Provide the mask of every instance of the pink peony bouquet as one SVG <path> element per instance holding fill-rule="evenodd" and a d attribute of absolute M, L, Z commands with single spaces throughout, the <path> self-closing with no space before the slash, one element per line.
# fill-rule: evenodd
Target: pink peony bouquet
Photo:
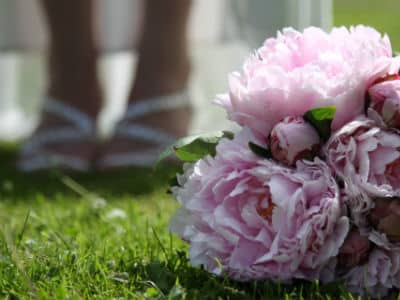
<path fill-rule="evenodd" d="M 357 26 L 349 29 L 335 27 L 329 34 L 317 28 L 308 28 L 301 32 L 288 28 L 269 39 L 246 60 L 241 71 L 232 73 L 229 78 L 229 93 L 218 96 L 215 102 L 225 109 L 230 120 L 238 123 L 242 128 L 237 134 L 221 132 L 184 138 L 163 153 L 162 158 L 173 152 L 185 162 L 184 170 L 170 190 L 181 206 L 170 222 L 170 229 L 190 245 L 189 257 L 193 265 L 203 266 L 209 272 L 239 280 L 266 280 L 289 282 L 296 279 L 317 280 L 323 282 L 342 281 L 349 290 L 357 294 L 383 297 L 392 289 L 400 289 L 400 75 L 400 57 L 393 57 L 389 39 L 370 27 Z"/>

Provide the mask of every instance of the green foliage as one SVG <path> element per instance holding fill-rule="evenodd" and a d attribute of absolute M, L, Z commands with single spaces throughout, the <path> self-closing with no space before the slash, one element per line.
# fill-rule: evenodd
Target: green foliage
<path fill-rule="evenodd" d="M 207 133 L 203 134 L 195 135 L 182 138 L 177 141 L 172 145 L 165 150 L 160 156 L 156 164 L 156 167 L 160 166 L 161 162 L 169 157 L 174 154 L 182 161 L 187 162 L 193 162 L 198 160 L 202 158 L 207 155 L 215 156 L 216 147 L 219 141 L 223 138 L 233 139 L 233 133 L 226 131 L 219 131 L 217 132 Z"/>
<path fill-rule="evenodd" d="M 253 142 L 249 142 L 248 147 L 249 145 L 250 150 L 255 154 L 259 156 L 267 159 L 272 157 L 271 154 L 270 150 L 254 143 Z"/>
<path fill-rule="evenodd" d="M 331 132 L 331 125 L 335 115 L 336 109 L 333 105 L 328 107 L 324 107 L 313 109 L 308 111 L 304 114 L 303 118 L 311 124 L 317 131 L 321 139 L 325 141 L 329 139 Z"/>
<path fill-rule="evenodd" d="M 375 0 L 371 0 L 367 2 L 364 0 L 354 0 L 350 1 L 346 0 L 335 0 L 333 4 L 334 12 L 334 22 L 335 26 L 347 26 L 361 24 L 372 26 L 383 33 L 387 33 L 390 38 L 393 50 L 400 49 L 400 40 L 399 36 L 400 24 L 397 20 L 398 18 L 398 12 L 400 9 L 400 2 L 397 0 L 387 0 L 383 1 Z"/>

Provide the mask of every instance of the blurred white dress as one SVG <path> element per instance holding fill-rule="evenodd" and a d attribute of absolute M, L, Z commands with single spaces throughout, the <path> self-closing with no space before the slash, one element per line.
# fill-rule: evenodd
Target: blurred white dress
<path fill-rule="evenodd" d="M 238 67 L 251 48 L 257 47 L 265 38 L 275 35 L 277 30 L 289 26 L 299 29 L 312 25 L 328 29 L 331 25 L 332 0 L 194 0 L 193 9 L 188 30 L 192 46 L 193 70 L 190 89 L 197 113 L 192 126 L 193 133 L 211 129 L 208 124 L 218 124 L 216 130 L 230 125 L 224 121 L 224 112 L 210 104 L 215 94 L 226 90 L 226 74 Z M 17 139 L 29 133 L 37 120 L 45 79 L 43 51 L 48 43 L 43 17 L 37 0 L 0 0 L 0 119 L 0 139 Z M 134 72 L 135 59 L 131 54 L 137 44 L 142 22 L 143 0 L 96 0 L 96 25 L 99 45 L 106 55 L 102 58 L 100 66 L 104 81 L 107 101 L 100 122 L 102 132 L 109 133 L 113 123 L 123 112 L 126 94 Z"/>

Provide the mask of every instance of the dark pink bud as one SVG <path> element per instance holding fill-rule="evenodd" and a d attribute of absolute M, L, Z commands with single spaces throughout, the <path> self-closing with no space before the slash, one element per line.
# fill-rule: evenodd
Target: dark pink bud
<path fill-rule="evenodd" d="M 375 200 L 375 208 L 371 209 L 369 219 L 372 225 L 380 232 L 385 233 L 389 240 L 393 242 L 400 242 L 400 198 L 379 198 Z"/>
<path fill-rule="evenodd" d="M 380 115 L 382 119 L 388 127 L 396 128 L 400 129 L 400 75 L 393 75 L 380 80 L 372 86 L 368 90 L 370 102 L 370 108 Z"/>
<path fill-rule="evenodd" d="M 367 237 L 361 236 L 358 230 L 352 230 L 347 237 L 344 242 L 342 246 L 339 250 L 339 256 L 338 254 L 339 264 L 344 267 L 350 268 L 360 264 L 367 259 L 371 248 L 371 244 Z"/>

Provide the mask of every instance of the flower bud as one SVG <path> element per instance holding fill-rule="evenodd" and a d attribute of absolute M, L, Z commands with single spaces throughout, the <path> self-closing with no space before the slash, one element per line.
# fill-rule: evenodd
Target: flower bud
<path fill-rule="evenodd" d="M 390 241 L 395 242 L 400 242 L 400 198 L 378 198 L 374 200 L 375 206 L 372 210 L 371 208 L 369 219 L 372 225 L 380 232 L 385 234 Z"/>
<path fill-rule="evenodd" d="M 385 124 L 389 127 L 400 129 L 400 76 L 394 75 L 386 79 L 382 79 L 372 86 L 368 90 L 370 102 L 370 108 L 376 112 L 382 119 Z"/>
<path fill-rule="evenodd" d="M 319 151 L 321 142 L 317 131 L 301 117 L 286 117 L 272 129 L 270 137 L 270 147 L 272 156 L 277 160 L 287 165 L 292 166 L 299 160 L 304 159 L 312 159 Z"/>
<path fill-rule="evenodd" d="M 359 230 L 352 230 L 347 237 L 339 251 L 338 259 L 341 266 L 347 268 L 351 268 L 360 264 L 367 259 L 371 248 L 371 243 L 366 236 L 361 236 Z"/>

